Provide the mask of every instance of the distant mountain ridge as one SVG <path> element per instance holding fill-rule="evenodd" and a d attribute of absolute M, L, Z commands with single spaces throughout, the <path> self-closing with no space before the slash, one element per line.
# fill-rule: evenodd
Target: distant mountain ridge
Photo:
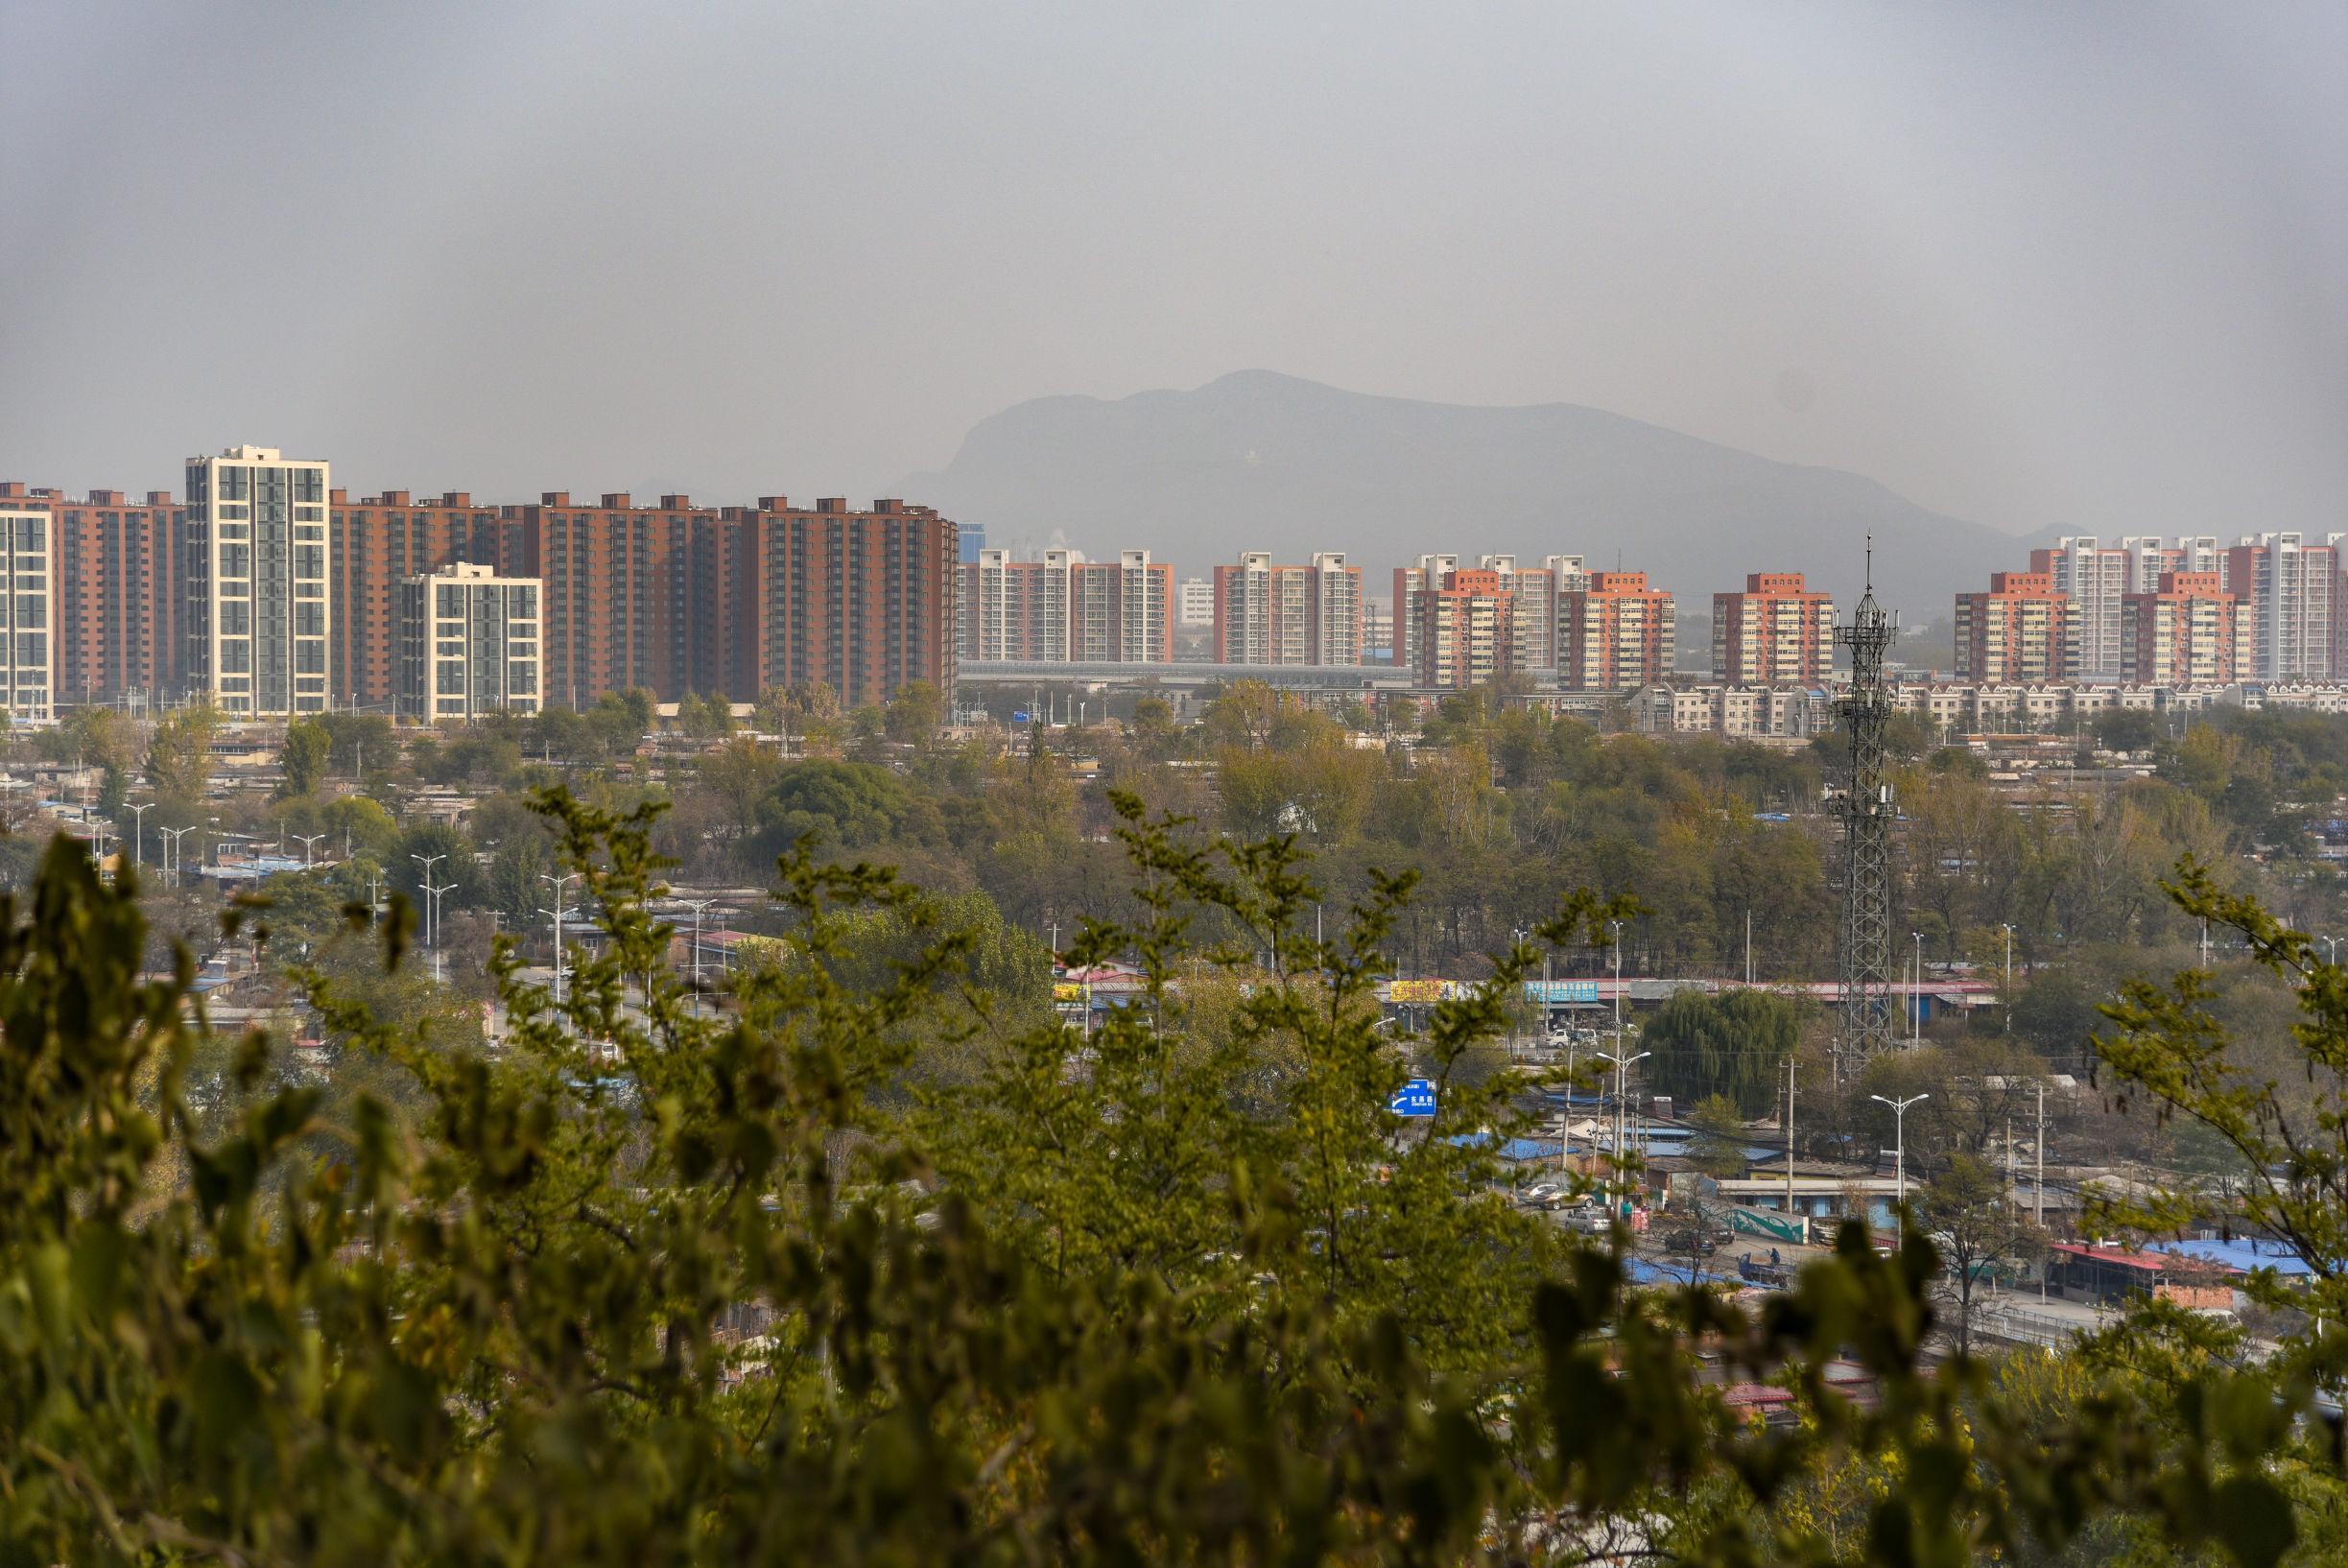
<path fill-rule="evenodd" d="M 1847 605 L 1861 587 L 1864 536 L 1875 535 L 1878 595 L 1912 616 L 1946 617 L 1954 592 L 1985 584 L 1988 571 L 2025 567 L 2029 542 L 1921 508 L 1872 480 L 1839 470 L 1783 463 L 1608 412 L 1574 405 L 1467 407 L 1352 392 L 1268 370 L 1236 371 L 1193 391 L 1150 391 L 1113 400 L 1068 394 L 1023 402 L 977 424 L 946 468 L 908 479 L 904 492 L 987 529 L 990 544 L 1064 538 L 1096 558 L 1139 546 L 1194 577 L 1249 548 L 1297 561 L 1316 550 L 1341 550 L 1369 571 L 1369 592 L 1384 594 L 1390 567 L 1425 552 L 1584 555 L 1593 567 L 1639 569 L 1699 607 L 1754 570 L 1801 570 Z"/>

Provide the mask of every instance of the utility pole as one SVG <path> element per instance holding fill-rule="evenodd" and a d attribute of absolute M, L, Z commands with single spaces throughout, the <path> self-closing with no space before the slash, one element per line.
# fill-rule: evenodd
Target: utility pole
<path fill-rule="evenodd" d="M 2034 1186 L 2034 1220 L 2037 1227 L 2043 1235 L 2044 1225 L 2045 1135 L 2046 1126 L 2044 1108 L 2045 1084 L 2042 1079 L 2037 1087 L 2036 1172 Z M 2041 1271 L 2042 1304 L 2047 1300 L 2050 1261 L 2042 1257 Z"/>
<path fill-rule="evenodd" d="M 1920 1045 L 1920 1027 L 1923 1009 L 1921 937 L 1920 933 L 1910 933 L 1914 940 L 1915 967 L 1915 988 L 1911 998 L 1911 1047 Z"/>
<path fill-rule="evenodd" d="M 1752 939 L 1752 914 L 1749 906 L 1744 915 L 1744 984 L 1749 987 L 1753 981 Z"/>
<path fill-rule="evenodd" d="M 1787 1213 L 1790 1224 L 1793 1216 L 1795 1204 L 1794 1182 L 1794 1113 L 1796 1083 L 1796 1057 L 1790 1052 L 1788 1061 L 1788 1092 L 1786 1132 L 1787 1163 Z"/>
<path fill-rule="evenodd" d="M 2004 938 L 2005 1032 L 2010 1033 L 2013 992 L 2012 961 L 2012 940 L 2014 929 L 2010 923 L 2002 923 Z"/>
<path fill-rule="evenodd" d="M 2045 1087 L 2043 1080 L 2037 1086 L 2036 1141 L 2036 1166 L 2034 1200 L 2034 1223 L 2043 1230 L 2044 1223 L 2045 1142 L 2046 1121 L 2044 1108 Z"/>

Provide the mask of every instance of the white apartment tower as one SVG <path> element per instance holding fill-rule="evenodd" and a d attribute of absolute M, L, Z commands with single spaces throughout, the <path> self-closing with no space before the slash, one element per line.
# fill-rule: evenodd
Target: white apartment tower
<path fill-rule="evenodd" d="M 2295 532 L 2259 534 L 2223 552 L 2222 576 L 2225 589 L 2236 597 L 2238 615 L 2245 620 L 2249 656 L 2241 677 L 2271 681 L 2327 681 L 2333 679 L 2340 535 L 2312 540 Z"/>
<path fill-rule="evenodd" d="M 329 574 L 328 463 L 286 458 L 276 449 L 246 445 L 188 461 L 181 561 L 188 630 L 188 685 L 233 720 L 268 719 L 323 711 L 328 705 L 328 642 L 333 611 Z"/>
<path fill-rule="evenodd" d="M 2125 595 L 2157 593 L 2164 573 L 2223 572 L 2226 555 L 2214 536 L 2185 536 L 2172 543 L 2160 536 L 2128 535 L 2106 547 L 2097 536 L 2063 536 L 2052 549 L 2032 552 L 2032 569 L 2052 576 L 2054 589 L 2069 599 L 2069 669 L 2080 680 L 2108 680 L 2120 677 L 2132 634 L 2123 600 Z"/>
<path fill-rule="evenodd" d="M 47 509 L 0 507 L 0 549 L 5 549 L 5 630 L 0 632 L 0 702 L 12 719 L 46 721 L 54 716 L 53 520 Z"/>
<path fill-rule="evenodd" d="M 1342 552 L 1316 552 L 1312 557 L 1310 590 L 1312 594 L 1309 658 L 1312 663 L 1323 665 L 1356 665 L 1361 664 L 1364 627 L 1361 570 L 1349 567 Z"/>
<path fill-rule="evenodd" d="M 474 719 L 498 710 L 534 714 L 540 707 L 540 584 L 538 579 L 501 577 L 488 565 L 458 562 L 434 573 L 406 578 L 401 584 L 398 620 L 400 642 L 398 710 L 402 716 L 427 722 Z"/>
<path fill-rule="evenodd" d="M 1172 568 L 1152 562 L 1148 550 L 1122 550 L 1116 563 L 1079 561 L 1065 569 L 1069 585 L 1069 642 L 1065 656 L 1077 662 L 1153 663 L 1171 660 Z"/>
<path fill-rule="evenodd" d="M 1017 561 L 1009 549 L 980 549 L 977 563 L 961 568 L 967 608 L 962 654 L 971 659 L 992 661 L 1064 661 L 1071 648 L 1071 578 L 1075 556 L 1066 549 L 1046 550 L 1039 561 Z"/>

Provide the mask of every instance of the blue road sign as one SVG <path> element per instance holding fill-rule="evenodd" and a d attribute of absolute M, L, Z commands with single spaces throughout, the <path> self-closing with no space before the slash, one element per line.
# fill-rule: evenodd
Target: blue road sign
<path fill-rule="evenodd" d="M 1406 1117 L 1432 1117 L 1436 1113 L 1436 1086 L 1430 1081 L 1423 1079 L 1411 1079 L 1406 1082 L 1389 1103 L 1389 1109 L 1395 1114 Z"/>
<path fill-rule="evenodd" d="M 1015 710 L 1012 716 L 1013 723 L 1023 724 L 1030 722 L 1031 716 L 1029 712 L 1022 710 Z"/>

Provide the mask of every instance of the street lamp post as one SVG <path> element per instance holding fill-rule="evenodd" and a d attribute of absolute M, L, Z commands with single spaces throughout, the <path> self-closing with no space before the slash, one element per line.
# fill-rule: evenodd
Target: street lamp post
<path fill-rule="evenodd" d="M 1626 1071 L 1628 1066 L 1651 1054 L 1645 1051 L 1625 1057 L 1612 1053 L 1598 1052 L 1594 1054 L 1611 1062 L 1615 1068 L 1617 1084 L 1615 1128 L 1611 1150 L 1618 1176 L 1623 1175 L 1623 1151 L 1626 1136 Z M 1623 1182 L 1624 1195 L 1627 1196 L 1627 1181 Z"/>
<path fill-rule="evenodd" d="M 558 1011 L 562 1004 L 563 955 L 562 950 L 562 920 L 567 884 L 578 879 L 579 873 L 541 873 L 538 879 L 554 885 L 553 909 L 539 911 L 551 915 L 553 924 L 554 1002 Z"/>
<path fill-rule="evenodd" d="M 425 938 L 428 947 L 434 944 L 434 924 L 431 914 L 431 904 L 428 891 L 431 883 L 432 867 L 439 860 L 448 858 L 444 852 L 428 857 L 412 853 L 411 859 L 420 863 L 419 886 L 427 891 Z"/>
<path fill-rule="evenodd" d="M 178 828 L 158 827 L 158 834 L 165 839 L 165 874 L 171 885 L 176 888 L 181 885 L 180 869 L 183 865 L 183 850 L 181 842 L 186 834 L 197 830 L 191 825 Z"/>
<path fill-rule="evenodd" d="M 1904 1152 L 1904 1116 L 1907 1108 L 1931 1097 L 1928 1093 L 1921 1093 L 1904 1100 L 1892 1100 L 1881 1095 L 1871 1095 L 1870 1098 L 1892 1108 L 1895 1114 L 1895 1208 L 1905 1211 Z"/>
<path fill-rule="evenodd" d="M 315 845 L 329 836 L 325 834 L 304 835 L 295 833 L 294 838 L 305 844 L 305 869 L 315 865 Z"/>
<path fill-rule="evenodd" d="M 438 912 L 441 895 L 457 887 L 457 883 L 435 885 L 427 881 L 421 888 L 427 898 L 427 917 L 428 929 L 433 934 L 427 937 L 427 944 L 435 953 L 437 969 L 439 946 L 437 939 L 439 928 Z"/>
<path fill-rule="evenodd" d="M 143 868 L 143 815 L 145 810 L 151 809 L 155 802 L 150 801 L 143 803 L 125 803 L 134 813 L 134 868 Z"/>
<path fill-rule="evenodd" d="M 691 972 L 693 992 L 698 1001 L 701 981 L 701 934 L 703 912 L 714 905 L 716 899 L 682 900 L 693 911 L 694 918 Z"/>

